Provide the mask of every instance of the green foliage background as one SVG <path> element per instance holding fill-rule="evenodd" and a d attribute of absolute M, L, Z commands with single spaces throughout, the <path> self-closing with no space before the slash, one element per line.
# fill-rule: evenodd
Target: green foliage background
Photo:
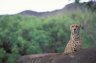
<path fill-rule="evenodd" d="M 63 14 L 59 14 L 55 16 L 43 17 L 39 18 L 41 17 L 27 16 L 25 16 L 17 14 L 18 15 L 14 15 L 8 16 L 10 15 L 0 16 L 0 63 L 15 63 L 18 58 L 23 55 L 32 54 L 44 53 L 55 52 L 63 52 L 64 50 L 64 48 L 70 37 L 70 31 L 69 26 L 74 23 L 81 24 L 81 33 L 80 33 L 83 43 L 83 48 L 86 48 L 95 46 L 96 44 L 96 12 L 92 12 L 89 10 L 84 11 L 76 10 L 78 11 L 71 12 L 67 12 Z"/>

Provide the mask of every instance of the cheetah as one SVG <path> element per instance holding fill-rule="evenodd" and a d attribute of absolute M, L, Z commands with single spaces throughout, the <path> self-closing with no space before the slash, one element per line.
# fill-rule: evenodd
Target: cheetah
<path fill-rule="evenodd" d="M 72 54 L 81 50 L 82 49 L 81 45 L 82 45 L 81 39 L 79 34 L 80 30 L 80 25 L 76 24 L 72 24 L 70 27 L 71 33 L 70 39 L 68 43 L 65 48 L 64 53 L 67 54 Z"/>

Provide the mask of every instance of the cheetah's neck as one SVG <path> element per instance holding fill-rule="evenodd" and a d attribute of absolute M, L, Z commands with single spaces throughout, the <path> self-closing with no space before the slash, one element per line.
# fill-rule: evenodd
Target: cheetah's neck
<path fill-rule="evenodd" d="M 79 41 L 80 39 L 80 35 L 78 34 L 72 34 L 71 32 L 71 36 L 70 39 L 74 41 Z"/>

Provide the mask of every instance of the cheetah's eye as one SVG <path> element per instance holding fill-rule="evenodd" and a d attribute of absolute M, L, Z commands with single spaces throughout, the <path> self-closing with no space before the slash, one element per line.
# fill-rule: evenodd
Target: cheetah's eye
<path fill-rule="evenodd" d="M 74 27 L 73 25 L 72 27 Z"/>
<path fill-rule="evenodd" d="M 76 27 L 78 27 L 77 25 Z"/>

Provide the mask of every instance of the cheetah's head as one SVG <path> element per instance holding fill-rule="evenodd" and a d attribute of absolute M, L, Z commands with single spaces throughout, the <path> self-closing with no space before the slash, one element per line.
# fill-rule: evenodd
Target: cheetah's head
<path fill-rule="evenodd" d="M 79 34 L 80 29 L 80 25 L 76 24 L 72 24 L 70 27 L 71 33 L 74 34 Z"/>

